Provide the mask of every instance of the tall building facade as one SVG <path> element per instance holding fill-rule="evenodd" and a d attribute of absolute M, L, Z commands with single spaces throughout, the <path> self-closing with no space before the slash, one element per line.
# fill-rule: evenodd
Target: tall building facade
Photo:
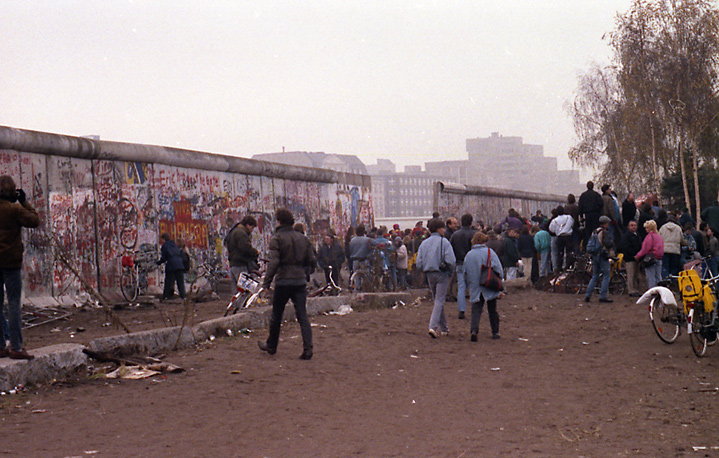
<path fill-rule="evenodd" d="M 425 217 L 432 214 L 434 186 L 435 182 L 447 179 L 422 170 L 421 166 L 406 166 L 403 172 L 397 173 L 395 165 L 391 161 L 385 160 L 378 160 L 378 164 L 368 166 L 372 181 L 372 190 L 375 218 L 406 217 Z"/>
<path fill-rule="evenodd" d="M 467 184 L 543 193 L 559 194 L 576 193 L 580 191 L 579 172 L 575 170 L 558 170 L 557 158 L 544 156 L 543 146 L 523 143 L 523 138 L 511 136 L 505 137 L 494 131 L 489 137 L 466 139 L 466 147 L 468 155 L 467 178 Z"/>

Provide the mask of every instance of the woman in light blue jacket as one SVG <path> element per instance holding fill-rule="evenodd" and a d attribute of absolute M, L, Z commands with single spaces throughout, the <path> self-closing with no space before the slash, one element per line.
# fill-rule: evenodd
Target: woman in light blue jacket
<path fill-rule="evenodd" d="M 485 245 L 488 239 L 487 235 L 481 232 L 476 232 L 472 239 L 472 248 L 465 258 L 464 265 L 466 281 L 469 289 L 472 306 L 471 327 L 471 341 L 476 342 L 480 318 L 482 313 L 485 300 L 486 300 L 491 330 L 493 339 L 499 339 L 499 318 L 496 301 L 505 293 L 501 291 L 495 291 L 480 285 L 480 276 L 483 265 L 491 264 L 491 268 L 499 278 L 503 278 L 503 271 L 500 259 L 495 251 Z"/>

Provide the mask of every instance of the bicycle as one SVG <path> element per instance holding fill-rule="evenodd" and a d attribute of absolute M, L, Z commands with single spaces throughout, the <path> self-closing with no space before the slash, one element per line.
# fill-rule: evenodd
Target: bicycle
<path fill-rule="evenodd" d="M 680 335 L 682 327 L 686 326 L 693 352 L 699 357 L 705 354 L 707 347 L 716 343 L 719 330 L 719 318 L 717 314 L 717 285 L 719 281 L 719 276 L 712 277 L 707 279 L 701 279 L 697 271 L 693 269 L 683 270 L 678 276 L 671 276 L 670 280 L 677 281 L 682 300 L 682 308 L 678 306 L 672 292 L 664 286 L 660 286 L 654 289 L 655 293 L 649 302 L 649 312 L 653 327 L 659 339 L 668 344 L 674 343 Z M 642 303 L 642 297 L 637 303 Z"/>
<path fill-rule="evenodd" d="M 225 309 L 224 316 L 232 315 L 236 314 L 239 310 L 251 307 L 257 304 L 260 300 L 260 296 L 264 289 L 261 285 L 262 278 L 255 273 L 241 272 L 238 278 L 237 285 L 237 291 L 230 300 Z"/>
<path fill-rule="evenodd" d="M 342 290 L 340 286 L 336 284 L 333 278 L 333 266 L 329 266 L 330 272 L 329 277 L 330 281 L 327 285 L 309 294 L 308 293 L 308 297 L 333 296 L 337 296 L 341 294 Z"/>
<path fill-rule="evenodd" d="M 221 269 L 221 260 L 218 258 L 211 258 L 197 267 L 194 274 L 194 279 L 191 281 L 190 292 L 195 294 L 204 288 L 208 287 L 211 292 L 217 292 L 220 281 L 231 278 L 228 271 Z"/>
<path fill-rule="evenodd" d="M 591 257 L 587 254 L 578 257 L 573 266 L 568 270 L 566 274 L 560 274 L 554 281 L 553 285 L 555 289 L 558 284 L 563 284 L 566 293 L 575 294 L 585 293 L 593 274 L 593 263 Z M 624 265 L 623 254 L 621 253 L 614 257 L 609 258 L 610 268 L 609 293 L 613 295 L 624 295 L 627 286 L 626 273 L 623 269 Z M 600 287 L 600 283 L 595 287 L 598 292 Z"/>
<path fill-rule="evenodd" d="M 157 255 L 153 247 L 150 245 L 148 247 L 142 246 L 140 251 L 135 251 L 127 252 L 121 256 L 121 262 L 122 270 L 120 276 L 120 289 L 123 296 L 128 302 L 135 301 L 141 293 L 147 292 L 147 274 L 156 268 Z"/>
<path fill-rule="evenodd" d="M 394 281 L 386 265 L 382 254 L 379 248 L 375 247 L 372 250 L 366 261 L 361 263 L 360 267 L 354 271 L 350 279 L 350 289 L 354 292 L 379 292 L 394 291 L 396 288 Z"/>

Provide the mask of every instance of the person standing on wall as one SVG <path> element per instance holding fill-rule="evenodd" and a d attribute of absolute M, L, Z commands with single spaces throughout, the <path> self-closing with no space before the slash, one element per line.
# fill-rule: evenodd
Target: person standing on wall
<path fill-rule="evenodd" d="M 586 244 L 593 233 L 599 226 L 599 219 L 602 213 L 604 206 L 604 202 L 601 195 L 594 190 L 594 184 L 591 180 L 586 183 L 587 190 L 580 195 L 578 206 L 579 214 L 584 220 L 584 235 L 583 239 L 584 245 L 584 249 L 586 249 Z"/>
<path fill-rule="evenodd" d="M 451 275 L 455 268 L 456 260 L 451 244 L 444 236 L 445 226 L 444 222 L 437 218 L 428 221 L 428 227 L 431 234 L 419 247 L 416 264 L 417 269 L 425 273 L 434 301 L 434 305 L 430 320 L 428 333 L 433 339 L 439 336 L 438 330 L 444 334 L 449 332 L 444 311 L 444 305 Z"/>
<path fill-rule="evenodd" d="M 161 300 L 169 299 L 173 297 L 176 283 L 179 296 L 184 299 L 186 296 L 184 281 L 184 274 L 185 268 L 180 250 L 172 239 L 169 233 L 163 233 L 161 236 L 161 257 L 156 264 L 166 263 L 165 270 L 165 281 L 163 294 Z"/>
<path fill-rule="evenodd" d="M 21 330 L 22 326 L 21 307 L 22 283 L 21 269 L 24 249 L 21 236 L 22 227 L 33 228 L 38 227 L 40 222 L 37 212 L 26 199 L 26 195 L 22 189 L 18 189 L 11 176 L 0 176 L 0 357 L 6 357 L 29 360 L 34 359 L 34 355 L 29 354 L 23 347 Z M 7 293 L 9 314 L 6 320 L 2 305 L 5 291 Z M 10 348 L 6 348 L 6 341 L 9 336 Z M 6 330 L 10 331 L 9 335 L 5 335 Z"/>
<path fill-rule="evenodd" d="M 239 277 L 242 272 L 251 272 L 258 269 L 258 259 L 259 253 L 252 245 L 251 234 L 257 226 L 257 222 L 253 216 L 247 215 L 237 224 L 230 230 L 225 239 L 225 244 L 228 250 L 228 258 L 233 282 L 236 284 Z"/>
<path fill-rule="evenodd" d="M 303 351 L 299 359 L 307 360 L 311 359 L 313 354 L 312 331 L 306 308 L 307 293 L 306 286 L 307 280 L 306 273 L 308 269 L 314 269 L 316 262 L 314 251 L 310 242 L 303 234 L 293 230 L 294 216 L 290 211 L 284 208 L 279 208 L 276 213 L 277 229 L 269 244 L 269 260 L 263 284 L 264 290 L 268 290 L 275 279 L 275 286 L 272 304 L 272 315 L 270 320 L 269 335 L 266 341 L 257 341 L 260 349 L 272 355 L 276 353 L 279 342 L 282 319 L 287 301 L 291 299 L 295 308 L 295 313 L 300 326 L 303 343 Z"/>

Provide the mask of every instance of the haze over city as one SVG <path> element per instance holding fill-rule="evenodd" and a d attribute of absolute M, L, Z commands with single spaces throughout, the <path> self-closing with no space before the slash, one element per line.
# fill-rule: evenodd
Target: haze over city
<path fill-rule="evenodd" d="M 525 143 L 544 145 L 544 154 L 559 157 L 560 169 L 571 166 L 566 154 L 576 139 L 564 105 L 573 99 L 578 76 L 594 62 L 606 63 L 611 52 L 603 35 L 614 28 L 616 15 L 629 9 L 630 0 L 518 2 L 462 1 L 386 2 L 272 1 L 221 2 L 155 1 L 48 1 L 18 2 L 3 0 L 1 53 L 5 70 L 0 76 L 0 125 L 72 135 L 97 135 L 106 140 L 164 145 L 248 157 L 254 154 L 290 150 L 355 154 L 368 164 L 387 157 L 399 165 L 422 165 L 425 161 L 466 159 L 465 139 L 497 133 L 523 137 Z"/>

